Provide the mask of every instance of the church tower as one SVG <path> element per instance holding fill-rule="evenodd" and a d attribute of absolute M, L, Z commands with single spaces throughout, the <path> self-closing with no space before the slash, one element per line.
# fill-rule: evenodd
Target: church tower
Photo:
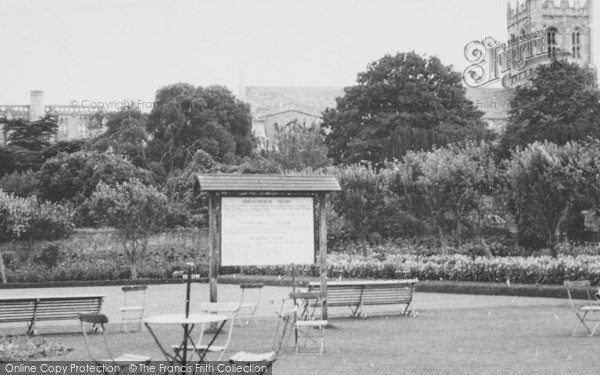
<path fill-rule="evenodd" d="M 568 60 L 577 63 L 583 67 L 594 68 L 592 49 L 593 0 L 517 0 L 515 9 L 508 1 L 507 18 L 507 27 L 509 40 L 516 41 L 532 33 L 543 32 L 546 37 L 549 58 L 559 58 L 561 52 L 569 52 Z"/>

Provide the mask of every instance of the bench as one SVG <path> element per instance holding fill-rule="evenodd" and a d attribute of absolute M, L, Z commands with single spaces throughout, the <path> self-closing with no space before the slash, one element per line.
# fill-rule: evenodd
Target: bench
<path fill-rule="evenodd" d="M 100 312 L 104 297 L 104 295 L 73 295 L 69 296 L 44 296 L 22 297 L 6 297 L 0 298 L 0 323 L 24 322 L 28 323 L 27 334 L 35 334 L 36 321 L 67 320 L 78 320 L 78 313 L 98 314 Z"/>
<path fill-rule="evenodd" d="M 353 317 L 363 317 L 362 307 L 366 305 L 383 305 L 398 304 L 403 306 L 400 313 L 402 315 L 407 315 L 409 307 L 411 303 L 415 285 L 419 281 L 415 279 L 409 280 L 369 281 L 335 281 L 327 283 L 327 288 L 326 303 L 328 307 L 343 306 L 348 306 L 352 312 Z M 309 292 L 313 292 L 320 291 L 321 286 L 319 282 L 311 282 L 309 285 Z"/>

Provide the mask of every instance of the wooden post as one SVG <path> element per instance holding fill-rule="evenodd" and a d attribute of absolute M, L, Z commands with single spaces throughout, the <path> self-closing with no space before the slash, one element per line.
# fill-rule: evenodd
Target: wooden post
<path fill-rule="evenodd" d="M 217 224 L 218 224 L 217 215 L 217 197 L 215 192 L 209 192 L 209 248 L 210 252 L 209 263 L 209 286 L 210 302 L 217 302 L 217 288 L 218 266 L 218 260 L 217 258 L 218 254 L 217 250 L 218 246 L 218 240 L 219 234 Z"/>
<path fill-rule="evenodd" d="M 321 290 L 324 296 L 322 307 L 322 319 L 327 321 L 327 261 L 326 257 L 327 247 L 327 234 L 326 211 L 326 193 L 322 192 L 319 195 L 319 258 L 320 268 Z"/>
<path fill-rule="evenodd" d="M 294 293 L 296 292 L 295 279 L 295 264 L 293 263 L 291 263 L 292 279 L 292 292 Z"/>

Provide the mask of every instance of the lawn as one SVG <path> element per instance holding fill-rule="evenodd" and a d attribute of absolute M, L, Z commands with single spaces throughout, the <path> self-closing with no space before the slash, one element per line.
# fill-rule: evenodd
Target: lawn
<path fill-rule="evenodd" d="M 598 337 L 572 337 L 571 332 L 577 319 L 568 306 L 568 300 L 515 297 L 454 295 L 415 293 L 414 307 L 419 313 L 417 317 L 404 317 L 391 315 L 393 307 L 369 307 L 367 319 L 346 319 L 348 310 L 343 308 L 331 309 L 331 326 L 326 331 L 326 352 L 322 355 L 295 355 L 290 351 L 275 364 L 273 374 L 530 374 L 562 374 L 576 371 L 580 373 L 596 373 L 599 363 L 600 341 Z M 266 287 L 259 311 L 259 327 L 235 328 L 230 352 L 268 350 L 277 320 L 267 299 L 284 296 L 289 292 L 288 288 Z M 112 319 L 107 331 L 115 352 L 130 352 L 150 355 L 156 360 L 162 360 L 162 356 L 148 332 L 120 333 L 117 326 L 118 287 L 106 287 L 97 291 L 107 292 L 107 301 L 103 309 Z M 151 304 L 148 315 L 170 312 L 180 312 L 184 291 L 183 284 L 175 285 L 151 286 Z M 62 360 L 78 360 L 87 359 L 81 334 L 44 334 L 47 339 L 74 348 L 73 352 L 55 359 Z M 220 301 L 234 301 L 239 294 L 239 288 L 229 285 L 220 285 Z M 57 327 L 50 323 L 40 325 L 39 332 L 77 331 L 73 322 L 65 322 L 69 327 Z M 166 343 L 175 343 L 180 337 L 179 330 L 161 330 L 161 334 Z M 206 299 L 208 293 L 206 284 L 194 284 L 194 300 Z M 89 288 L 75 288 L 78 293 L 90 292 Z"/>

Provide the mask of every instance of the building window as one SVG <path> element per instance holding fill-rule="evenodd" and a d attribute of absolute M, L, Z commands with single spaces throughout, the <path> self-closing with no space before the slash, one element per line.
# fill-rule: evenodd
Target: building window
<path fill-rule="evenodd" d="M 572 52 L 573 58 L 580 59 L 581 57 L 581 36 L 580 38 L 581 33 L 579 29 L 576 29 L 572 34 Z"/>
<path fill-rule="evenodd" d="M 557 43 L 556 41 L 557 29 L 555 28 L 549 28 L 547 32 L 548 57 L 555 60 L 556 56 Z"/>

